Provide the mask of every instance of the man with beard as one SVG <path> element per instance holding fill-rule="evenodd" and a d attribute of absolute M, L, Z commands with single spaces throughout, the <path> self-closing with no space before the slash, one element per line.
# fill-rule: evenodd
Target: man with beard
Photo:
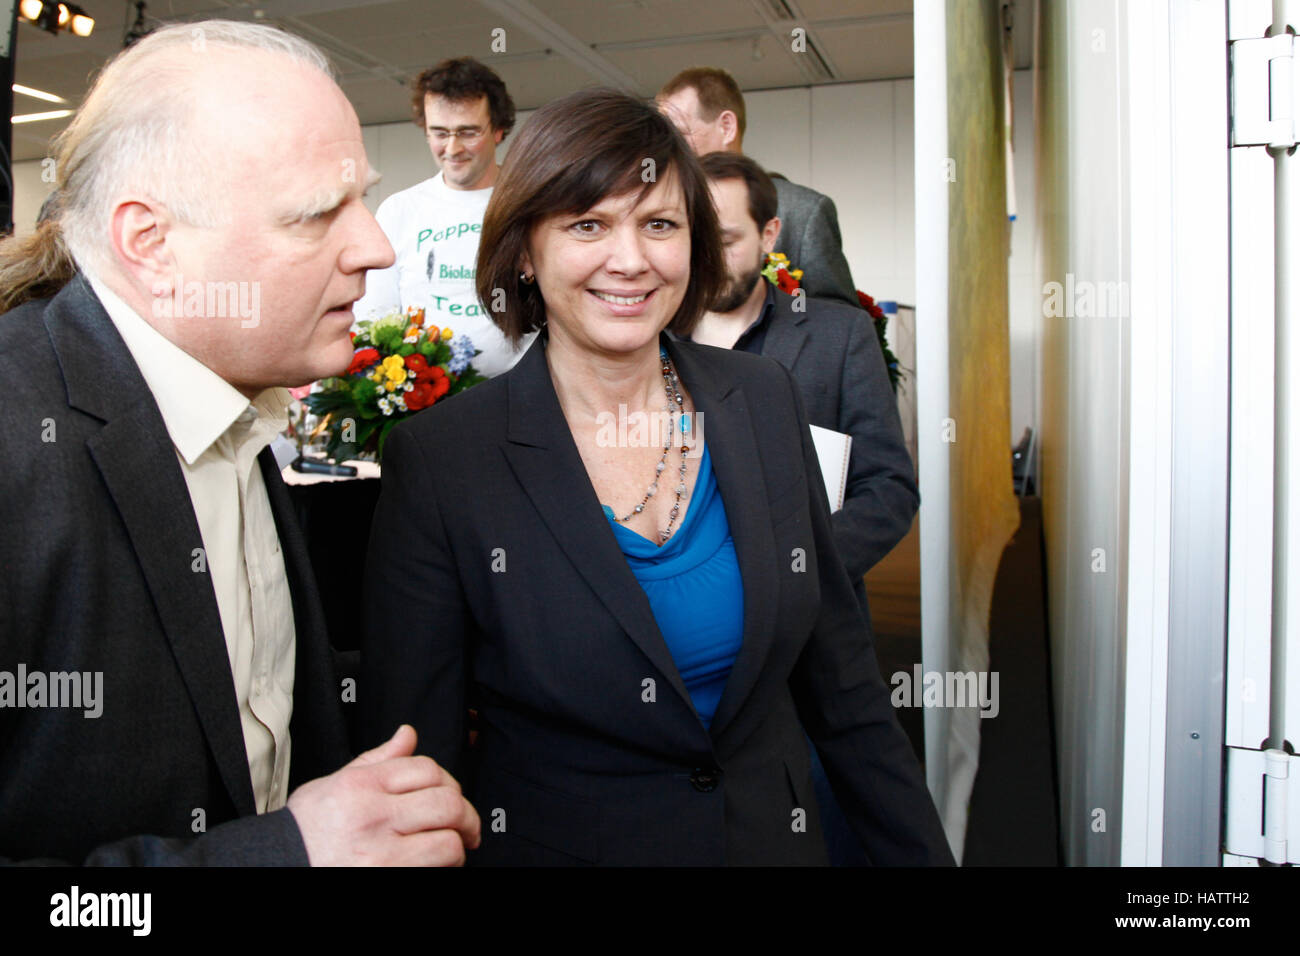
<path fill-rule="evenodd" d="M 913 467 L 904 443 L 897 406 L 872 321 L 866 313 L 835 301 L 783 294 L 763 278 L 762 269 L 781 232 L 776 190 L 771 179 L 754 160 L 734 152 L 713 152 L 701 158 L 719 216 L 729 275 L 728 286 L 700 321 L 691 337 L 702 344 L 740 349 L 776 359 L 791 372 L 800 389 L 810 423 L 851 436 L 850 463 L 843 507 L 832 515 L 832 531 L 865 613 L 867 609 L 863 576 L 908 533 L 919 502 Z"/>
<path fill-rule="evenodd" d="M 804 270 L 803 288 L 809 296 L 834 299 L 858 308 L 856 289 L 843 250 L 835 203 L 826 195 L 777 175 L 773 179 L 783 226 L 780 252 L 786 255 L 794 268 Z M 743 141 L 746 130 L 746 110 L 744 97 L 734 77 L 725 70 L 714 67 L 693 67 L 676 74 L 656 96 L 658 108 L 674 123 L 698 156 L 721 150 L 743 155 Z"/>
<path fill-rule="evenodd" d="M 842 507 L 831 515 L 832 533 L 869 627 L 870 618 L 863 576 L 907 534 L 920 502 L 912 463 L 905 447 L 897 406 L 872 321 L 864 311 L 830 300 L 782 293 L 760 274 L 781 233 L 777 192 L 772 180 L 757 163 L 737 152 L 712 152 L 701 158 L 718 215 L 728 272 L 728 285 L 691 333 L 693 341 L 719 347 L 740 349 L 775 359 L 789 371 L 796 382 L 810 423 L 851 436 L 850 461 Z M 837 866 L 870 864 L 836 800 L 814 747 L 809 746 L 812 774 L 830 861 Z"/>

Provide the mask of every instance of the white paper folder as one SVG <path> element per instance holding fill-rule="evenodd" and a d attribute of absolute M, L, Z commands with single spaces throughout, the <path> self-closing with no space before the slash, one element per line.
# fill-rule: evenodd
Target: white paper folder
<path fill-rule="evenodd" d="M 815 425 L 810 425 L 811 434 L 820 465 L 832 513 L 843 507 L 848 472 L 852 436 Z"/>

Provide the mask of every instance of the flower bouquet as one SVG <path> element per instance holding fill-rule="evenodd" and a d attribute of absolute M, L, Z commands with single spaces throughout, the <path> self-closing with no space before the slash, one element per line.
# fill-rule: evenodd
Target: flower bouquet
<path fill-rule="evenodd" d="M 805 273 L 800 269 L 792 269 L 789 260 L 783 253 L 768 253 L 767 262 L 762 271 L 762 275 L 783 292 L 792 295 L 800 286 L 800 281 Z"/>
<path fill-rule="evenodd" d="M 316 431 L 326 435 L 326 454 L 334 461 L 346 461 L 370 453 L 381 459 L 387 434 L 399 422 L 447 397 L 485 380 L 470 362 L 477 353 L 468 337 L 434 325 L 424 326 L 424 309 L 412 308 L 358 323 L 358 331 L 352 334 L 355 354 L 345 374 L 319 381 L 319 388 L 304 399 L 311 412 L 321 419 Z"/>

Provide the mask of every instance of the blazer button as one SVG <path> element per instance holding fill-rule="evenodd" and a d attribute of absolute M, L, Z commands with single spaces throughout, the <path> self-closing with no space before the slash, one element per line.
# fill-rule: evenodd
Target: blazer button
<path fill-rule="evenodd" d="M 710 792 L 715 789 L 719 781 L 720 771 L 711 769 L 697 768 L 692 773 L 690 780 L 694 788 L 700 792 Z"/>

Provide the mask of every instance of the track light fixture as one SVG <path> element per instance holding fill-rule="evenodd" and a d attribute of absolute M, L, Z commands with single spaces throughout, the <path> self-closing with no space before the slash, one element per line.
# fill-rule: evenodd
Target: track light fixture
<path fill-rule="evenodd" d="M 21 18 L 46 31 L 55 34 L 63 30 L 69 30 L 74 34 L 81 37 L 89 37 L 93 31 L 95 22 L 79 5 L 67 3 L 53 3 L 48 0 L 20 0 L 19 11 Z"/>

